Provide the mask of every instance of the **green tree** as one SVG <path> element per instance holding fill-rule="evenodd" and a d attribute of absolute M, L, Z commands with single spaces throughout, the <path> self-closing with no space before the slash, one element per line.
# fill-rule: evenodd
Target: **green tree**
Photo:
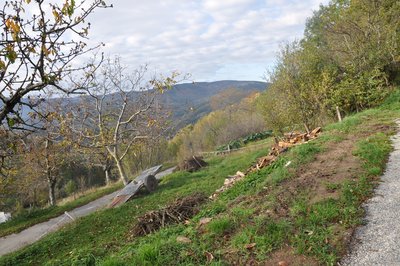
<path fill-rule="evenodd" d="M 70 195 L 74 194 L 77 190 L 77 186 L 75 181 L 71 179 L 71 180 L 68 181 L 65 186 L 65 190 L 68 195 Z"/>

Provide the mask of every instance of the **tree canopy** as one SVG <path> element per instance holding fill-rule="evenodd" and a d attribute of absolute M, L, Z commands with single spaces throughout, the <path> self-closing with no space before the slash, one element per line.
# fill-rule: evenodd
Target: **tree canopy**
<path fill-rule="evenodd" d="M 18 0 L 14 1 L 6 1 L 0 11 L 0 21 L 5 27 L 1 27 L 0 48 L 0 123 L 7 121 L 8 128 L 31 129 L 37 127 L 34 122 L 27 122 L 27 117 L 22 114 L 24 109 L 34 116 L 44 115 L 37 108 L 43 100 L 43 95 L 47 95 L 52 92 L 71 94 L 77 92 L 82 87 L 82 83 L 74 87 L 66 86 L 63 80 L 73 72 L 77 76 L 79 71 L 87 69 L 90 65 L 75 64 L 75 59 L 96 48 L 87 46 L 86 41 L 91 24 L 86 19 L 98 8 L 107 7 L 105 2 L 101 0 L 83 0 L 79 1 L 71 0 L 65 0 L 62 4 L 56 1 L 43 1 Z"/>
<path fill-rule="evenodd" d="M 399 32 L 400 26 L 400 8 L 398 1 L 388 0 L 376 0 L 372 1 L 362 0 L 335 0 L 326 5 L 319 8 L 307 22 L 304 36 L 301 40 L 285 45 L 282 49 L 275 68 L 270 77 L 272 84 L 268 90 L 261 96 L 258 104 L 267 122 L 278 131 L 290 125 L 294 125 L 310 127 L 319 124 L 333 117 L 337 108 L 346 115 L 355 112 L 378 105 L 391 91 L 395 85 L 400 83 L 400 36 Z"/>

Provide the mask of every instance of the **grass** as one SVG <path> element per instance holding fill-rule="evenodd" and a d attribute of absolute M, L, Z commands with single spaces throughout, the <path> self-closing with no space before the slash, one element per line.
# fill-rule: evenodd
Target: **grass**
<path fill-rule="evenodd" d="M 176 166 L 177 164 L 177 162 L 173 161 L 168 161 L 170 162 L 164 162 L 162 165 L 162 169 L 161 167 L 160 171 L 163 171 L 171 168 Z"/>
<path fill-rule="evenodd" d="M 185 224 L 172 225 L 143 237 L 131 238 L 129 231 L 138 216 L 150 210 L 157 210 L 171 202 L 176 198 L 200 191 L 209 195 L 221 186 L 226 176 L 245 169 L 259 157 L 265 155 L 267 151 L 264 147 L 236 152 L 225 156 L 208 158 L 209 167 L 194 173 L 178 172 L 168 176 L 161 183 L 158 190 L 151 194 L 142 193 L 132 201 L 118 208 L 100 211 L 84 218 L 24 249 L 0 258 L 0 265 L 95 265 L 229 265 L 233 264 L 244 265 L 254 261 L 267 264 L 273 253 L 281 249 L 290 249 L 287 255 L 295 258 L 300 254 L 312 262 L 328 265 L 334 265 L 342 255 L 346 248 L 344 240 L 353 229 L 361 224 L 364 213 L 361 204 L 370 197 L 380 175 L 384 169 L 387 157 L 391 150 L 389 137 L 392 133 L 393 120 L 400 116 L 400 106 L 396 100 L 400 99 L 397 94 L 381 108 L 373 109 L 345 118 L 343 122 L 327 126 L 322 137 L 314 141 L 293 148 L 271 165 L 249 175 L 230 189 L 224 192 L 215 200 L 204 204 L 199 213 Z M 287 185 L 296 180 L 299 169 L 308 171 L 307 165 L 315 160 L 317 155 L 328 151 L 330 145 L 339 145 L 344 140 L 354 142 L 354 154 L 360 158 L 362 169 L 356 176 L 351 176 L 341 181 L 329 182 L 322 184 L 327 189 L 335 192 L 336 197 L 326 197 L 316 201 L 311 201 L 311 187 L 303 187 L 294 192 L 288 193 Z M 188 237 L 192 243 L 181 243 L 176 240 L 178 236 Z M 203 218 L 212 218 L 211 222 L 200 226 L 199 221 Z"/>
<path fill-rule="evenodd" d="M 364 169 L 365 167 L 370 175 L 378 175 L 382 174 L 386 161 L 386 154 L 392 150 L 391 146 L 390 141 L 386 135 L 382 133 L 378 133 L 371 136 L 364 140 L 360 141 L 357 145 L 357 150 L 353 153 L 362 159 L 363 159 Z"/>
<path fill-rule="evenodd" d="M 250 166 L 257 158 L 264 154 L 265 150 L 261 149 L 257 150 L 238 152 L 229 156 L 212 158 L 208 161 L 211 166 L 194 173 L 178 172 L 165 177 L 153 194 L 142 193 L 134 200 L 118 208 L 100 211 L 80 219 L 77 223 L 68 226 L 64 229 L 50 235 L 28 247 L 10 255 L 3 256 L 0 260 L 0 265 L 39 265 L 51 258 L 48 265 L 70 265 L 75 260 L 83 256 L 79 251 L 84 250 L 87 256 L 92 255 L 97 258 L 104 258 L 108 254 L 118 250 L 129 242 L 127 235 L 137 216 L 147 211 L 160 208 L 171 202 L 177 197 L 188 195 L 197 191 L 201 191 L 210 194 L 222 185 L 226 176 L 234 173 L 238 170 L 243 170 Z M 217 207 L 213 211 L 219 211 Z"/>
<path fill-rule="evenodd" d="M 39 209 L 35 209 L 32 211 L 27 211 L 15 217 L 11 220 L 5 223 L 0 224 L 0 237 L 14 233 L 19 232 L 35 224 L 43 222 L 60 215 L 67 211 L 71 210 L 84 205 L 94 200 L 103 196 L 111 193 L 121 188 L 122 184 L 117 182 L 116 184 L 95 190 L 88 194 L 83 195 L 71 201 L 62 203 L 62 204 L 56 206 Z"/>

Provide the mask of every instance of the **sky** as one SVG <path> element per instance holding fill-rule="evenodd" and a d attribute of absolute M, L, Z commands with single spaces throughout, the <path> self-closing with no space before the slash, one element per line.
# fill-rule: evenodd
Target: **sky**
<path fill-rule="evenodd" d="M 268 69 L 273 67 L 280 45 L 302 37 L 306 20 L 321 3 L 326 4 L 327 0 L 302 0 L 298 1 L 286 0 L 109 0 L 105 2 L 113 4 L 113 8 L 96 10 L 89 20 L 92 26 L 89 34 L 90 42 L 95 43 L 101 42 L 105 43 L 104 51 L 107 56 L 120 55 L 123 63 L 133 68 L 146 64 L 158 72 L 167 74 L 174 70 L 184 74 L 191 74 L 192 81 L 239 80 L 264 80 Z"/>

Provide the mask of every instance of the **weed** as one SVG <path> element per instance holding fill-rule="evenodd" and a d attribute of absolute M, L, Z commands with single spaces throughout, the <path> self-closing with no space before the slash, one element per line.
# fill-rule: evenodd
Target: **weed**
<path fill-rule="evenodd" d="M 340 183 L 328 183 L 325 185 L 328 192 L 333 192 L 339 190 L 342 186 L 342 184 Z"/>
<path fill-rule="evenodd" d="M 335 130 L 344 133 L 348 133 L 354 130 L 357 126 L 361 124 L 362 121 L 359 115 L 354 115 L 352 116 L 351 116 L 344 118 L 342 122 L 331 124 L 325 127 L 326 130 Z"/>
<path fill-rule="evenodd" d="M 361 141 L 357 143 L 357 148 L 354 154 L 362 159 L 364 163 L 364 167 L 368 172 L 369 175 L 374 176 L 382 174 L 385 165 L 386 159 L 388 154 L 392 149 L 389 138 L 385 134 L 381 133 L 376 134 L 371 136 L 366 139 Z"/>
<path fill-rule="evenodd" d="M 235 227 L 236 223 L 231 219 L 228 217 L 224 216 L 219 218 L 214 219 L 207 225 L 207 229 L 210 235 L 216 236 L 220 236 L 228 233 Z"/>

